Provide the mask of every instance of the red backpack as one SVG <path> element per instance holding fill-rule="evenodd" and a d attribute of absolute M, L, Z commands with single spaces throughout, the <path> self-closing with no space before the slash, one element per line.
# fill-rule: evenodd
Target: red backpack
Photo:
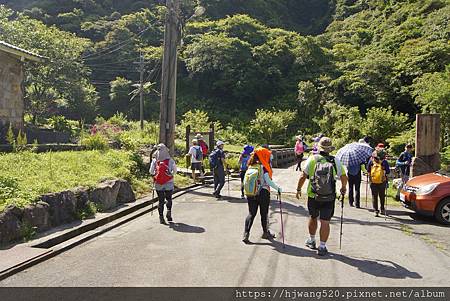
<path fill-rule="evenodd" d="M 207 145 L 205 141 L 201 140 L 203 141 L 200 141 L 200 148 L 201 146 L 203 156 L 206 157 L 208 153 L 208 149 L 209 150 Z"/>
<path fill-rule="evenodd" d="M 169 172 L 169 165 L 170 159 L 167 159 L 163 161 L 157 161 L 156 164 L 156 174 L 154 178 L 155 182 L 160 185 L 163 185 L 173 179 L 173 177 Z"/>

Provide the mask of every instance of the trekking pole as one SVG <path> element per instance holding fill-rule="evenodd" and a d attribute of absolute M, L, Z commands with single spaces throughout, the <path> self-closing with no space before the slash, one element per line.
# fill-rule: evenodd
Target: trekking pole
<path fill-rule="evenodd" d="M 367 173 L 366 178 L 366 187 L 365 194 L 366 208 L 367 210 L 368 204 L 368 187 L 369 177 Z"/>
<path fill-rule="evenodd" d="M 152 201 L 151 214 L 153 217 L 154 206 L 155 190 L 155 182 L 153 179 L 152 192 Z"/>
<path fill-rule="evenodd" d="M 155 181 L 154 177 L 152 177 L 153 181 L 152 190 L 152 203 L 151 212 L 151 216 L 153 216 L 154 207 L 155 189 Z M 150 153 L 150 164 L 152 164 L 153 160 L 153 156 L 157 149 L 158 148 L 154 147 L 153 148 Z M 155 167 L 156 169 L 156 166 Z"/>
<path fill-rule="evenodd" d="M 344 196 L 342 193 L 340 198 L 341 206 L 341 216 L 340 233 L 340 240 L 339 247 L 341 250 L 342 244 L 343 228 L 343 224 L 344 208 Z"/>
<path fill-rule="evenodd" d="M 231 196 L 230 191 L 230 173 L 231 173 L 229 169 L 227 167 L 228 181 L 228 196 Z"/>
<path fill-rule="evenodd" d="M 384 209 L 385 217 L 385 222 L 387 219 L 387 210 L 388 196 L 388 192 L 389 182 L 388 178 L 386 182 L 385 195 L 385 203 L 384 205 L 385 209 L 384 207 L 385 211 Z"/>
<path fill-rule="evenodd" d="M 281 193 L 278 193 L 277 196 L 277 198 L 279 201 L 280 210 L 281 224 L 282 237 L 283 249 L 285 248 L 285 243 L 284 232 L 283 215 L 282 210 L 282 206 Z"/>

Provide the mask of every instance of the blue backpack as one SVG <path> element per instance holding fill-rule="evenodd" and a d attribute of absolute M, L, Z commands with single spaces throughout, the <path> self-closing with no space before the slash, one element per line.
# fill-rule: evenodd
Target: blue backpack
<path fill-rule="evenodd" d="M 248 168 L 248 162 L 250 158 L 250 155 L 243 155 L 242 158 L 242 160 L 240 168 L 241 171 L 246 171 Z"/>
<path fill-rule="evenodd" d="M 218 150 L 214 150 L 209 156 L 209 164 L 211 169 L 218 167 L 219 161 Z"/>

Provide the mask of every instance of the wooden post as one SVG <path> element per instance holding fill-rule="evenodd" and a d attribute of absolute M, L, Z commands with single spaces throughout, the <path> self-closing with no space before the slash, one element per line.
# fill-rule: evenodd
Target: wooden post
<path fill-rule="evenodd" d="M 176 114 L 176 89 L 177 67 L 177 48 L 180 36 L 179 25 L 180 0 L 166 0 L 167 13 L 166 15 L 164 39 L 164 50 L 162 68 L 161 95 L 160 114 L 160 141 L 168 147 L 172 154 L 174 153 L 174 149 Z"/>
<path fill-rule="evenodd" d="M 215 146 L 215 128 L 214 123 L 212 123 L 210 124 L 209 141 L 209 149 L 211 153 L 214 150 Z"/>
<path fill-rule="evenodd" d="M 416 132 L 415 155 L 411 170 L 411 175 L 416 176 L 435 171 L 440 169 L 440 114 L 418 114 L 416 117 Z"/>
<path fill-rule="evenodd" d="M 189 124 L 186 128 L 186 152 L 188 152 L 190 148 L 190 137 L 191 127 Z"/>

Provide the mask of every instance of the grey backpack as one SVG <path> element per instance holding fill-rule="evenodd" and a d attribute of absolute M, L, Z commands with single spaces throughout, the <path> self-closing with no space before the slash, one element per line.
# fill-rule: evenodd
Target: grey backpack
<path fill-rule="evenodd" d="M 312 191 L 316 194 L 316 201 L 321 202 L 334 202 L 336 198 L 336 181 L 334 176 L 337 170 L 335 161 L 333 156 L 326 157 L 317 155 L 314 157 L 316 162 L 314 173 L 311 182 Z"/>

